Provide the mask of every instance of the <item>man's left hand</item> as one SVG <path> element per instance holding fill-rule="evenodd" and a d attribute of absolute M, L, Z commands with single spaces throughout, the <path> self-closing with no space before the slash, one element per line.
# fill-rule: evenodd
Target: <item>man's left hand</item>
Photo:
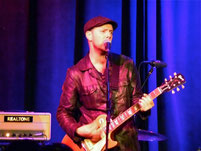
<path fill-rule="evenodd" d="M 139 101 L 139 104 L 141 107 L 140 111 L 146 111 L 152 108 L 154 105 L 153 99 L 151 99 L 151 97 L 149 95 L 145 94 L 144 93 L 142 97 Z"/>

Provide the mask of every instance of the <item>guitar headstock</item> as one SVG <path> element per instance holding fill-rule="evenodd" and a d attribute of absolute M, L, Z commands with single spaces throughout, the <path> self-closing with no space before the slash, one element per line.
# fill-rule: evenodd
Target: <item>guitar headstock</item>
<path fill-rule="evenodd" d="M 179 73 L 180 74 L 174 73 L 174 74 L 173 78 L 172 76 L 169 76 L 169 80 L 165 79 L 165 81 L 160 87 L 163 92 L 166 91 L 164 92 L 168 92 L 172 90 L 173 95 L 175 92 L 173 89 L 177 88 L 177 91 L 181 90 L 178 88 L 181 84 L 182 90 L 184 87 L 183 83 L 184 84 L 186 82 L 184 77 L 183 75 Z"/>

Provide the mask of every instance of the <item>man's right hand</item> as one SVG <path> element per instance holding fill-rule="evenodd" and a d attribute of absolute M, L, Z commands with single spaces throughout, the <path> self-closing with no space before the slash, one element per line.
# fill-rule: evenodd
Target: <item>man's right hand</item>
<path fill-rule="evenodd" d="M 91 141 L 97 142 L 98 141 L 105 136 L 105 134 L 102 127 L 99 127 L 95 121 L 92 122 L 92 123 L 84 125 L 76 129 L 76 133 L 80 136 L 91 139 Z"/>

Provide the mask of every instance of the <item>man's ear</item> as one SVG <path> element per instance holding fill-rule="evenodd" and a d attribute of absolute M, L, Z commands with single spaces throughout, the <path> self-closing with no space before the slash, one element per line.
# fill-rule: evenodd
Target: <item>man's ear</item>
<path fill-rule="evenodd" d="M 90 31 L 86 31 L 85 35 L 89 42 L 90 41 L 92 40 L 92 32 Z"/>

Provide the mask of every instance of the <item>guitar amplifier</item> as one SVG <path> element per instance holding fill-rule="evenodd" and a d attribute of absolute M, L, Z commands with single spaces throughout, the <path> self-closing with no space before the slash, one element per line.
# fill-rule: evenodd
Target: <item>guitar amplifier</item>
<path fill-rule="evenodd" d="M 6 140 L 4 141 L 11 140 L 29 140 L 46 141 L 50 140 L 51 136 L 51 114 L 49 113 L 45 113 L 27 112 L 0 112 L 0 140 Z"/>

